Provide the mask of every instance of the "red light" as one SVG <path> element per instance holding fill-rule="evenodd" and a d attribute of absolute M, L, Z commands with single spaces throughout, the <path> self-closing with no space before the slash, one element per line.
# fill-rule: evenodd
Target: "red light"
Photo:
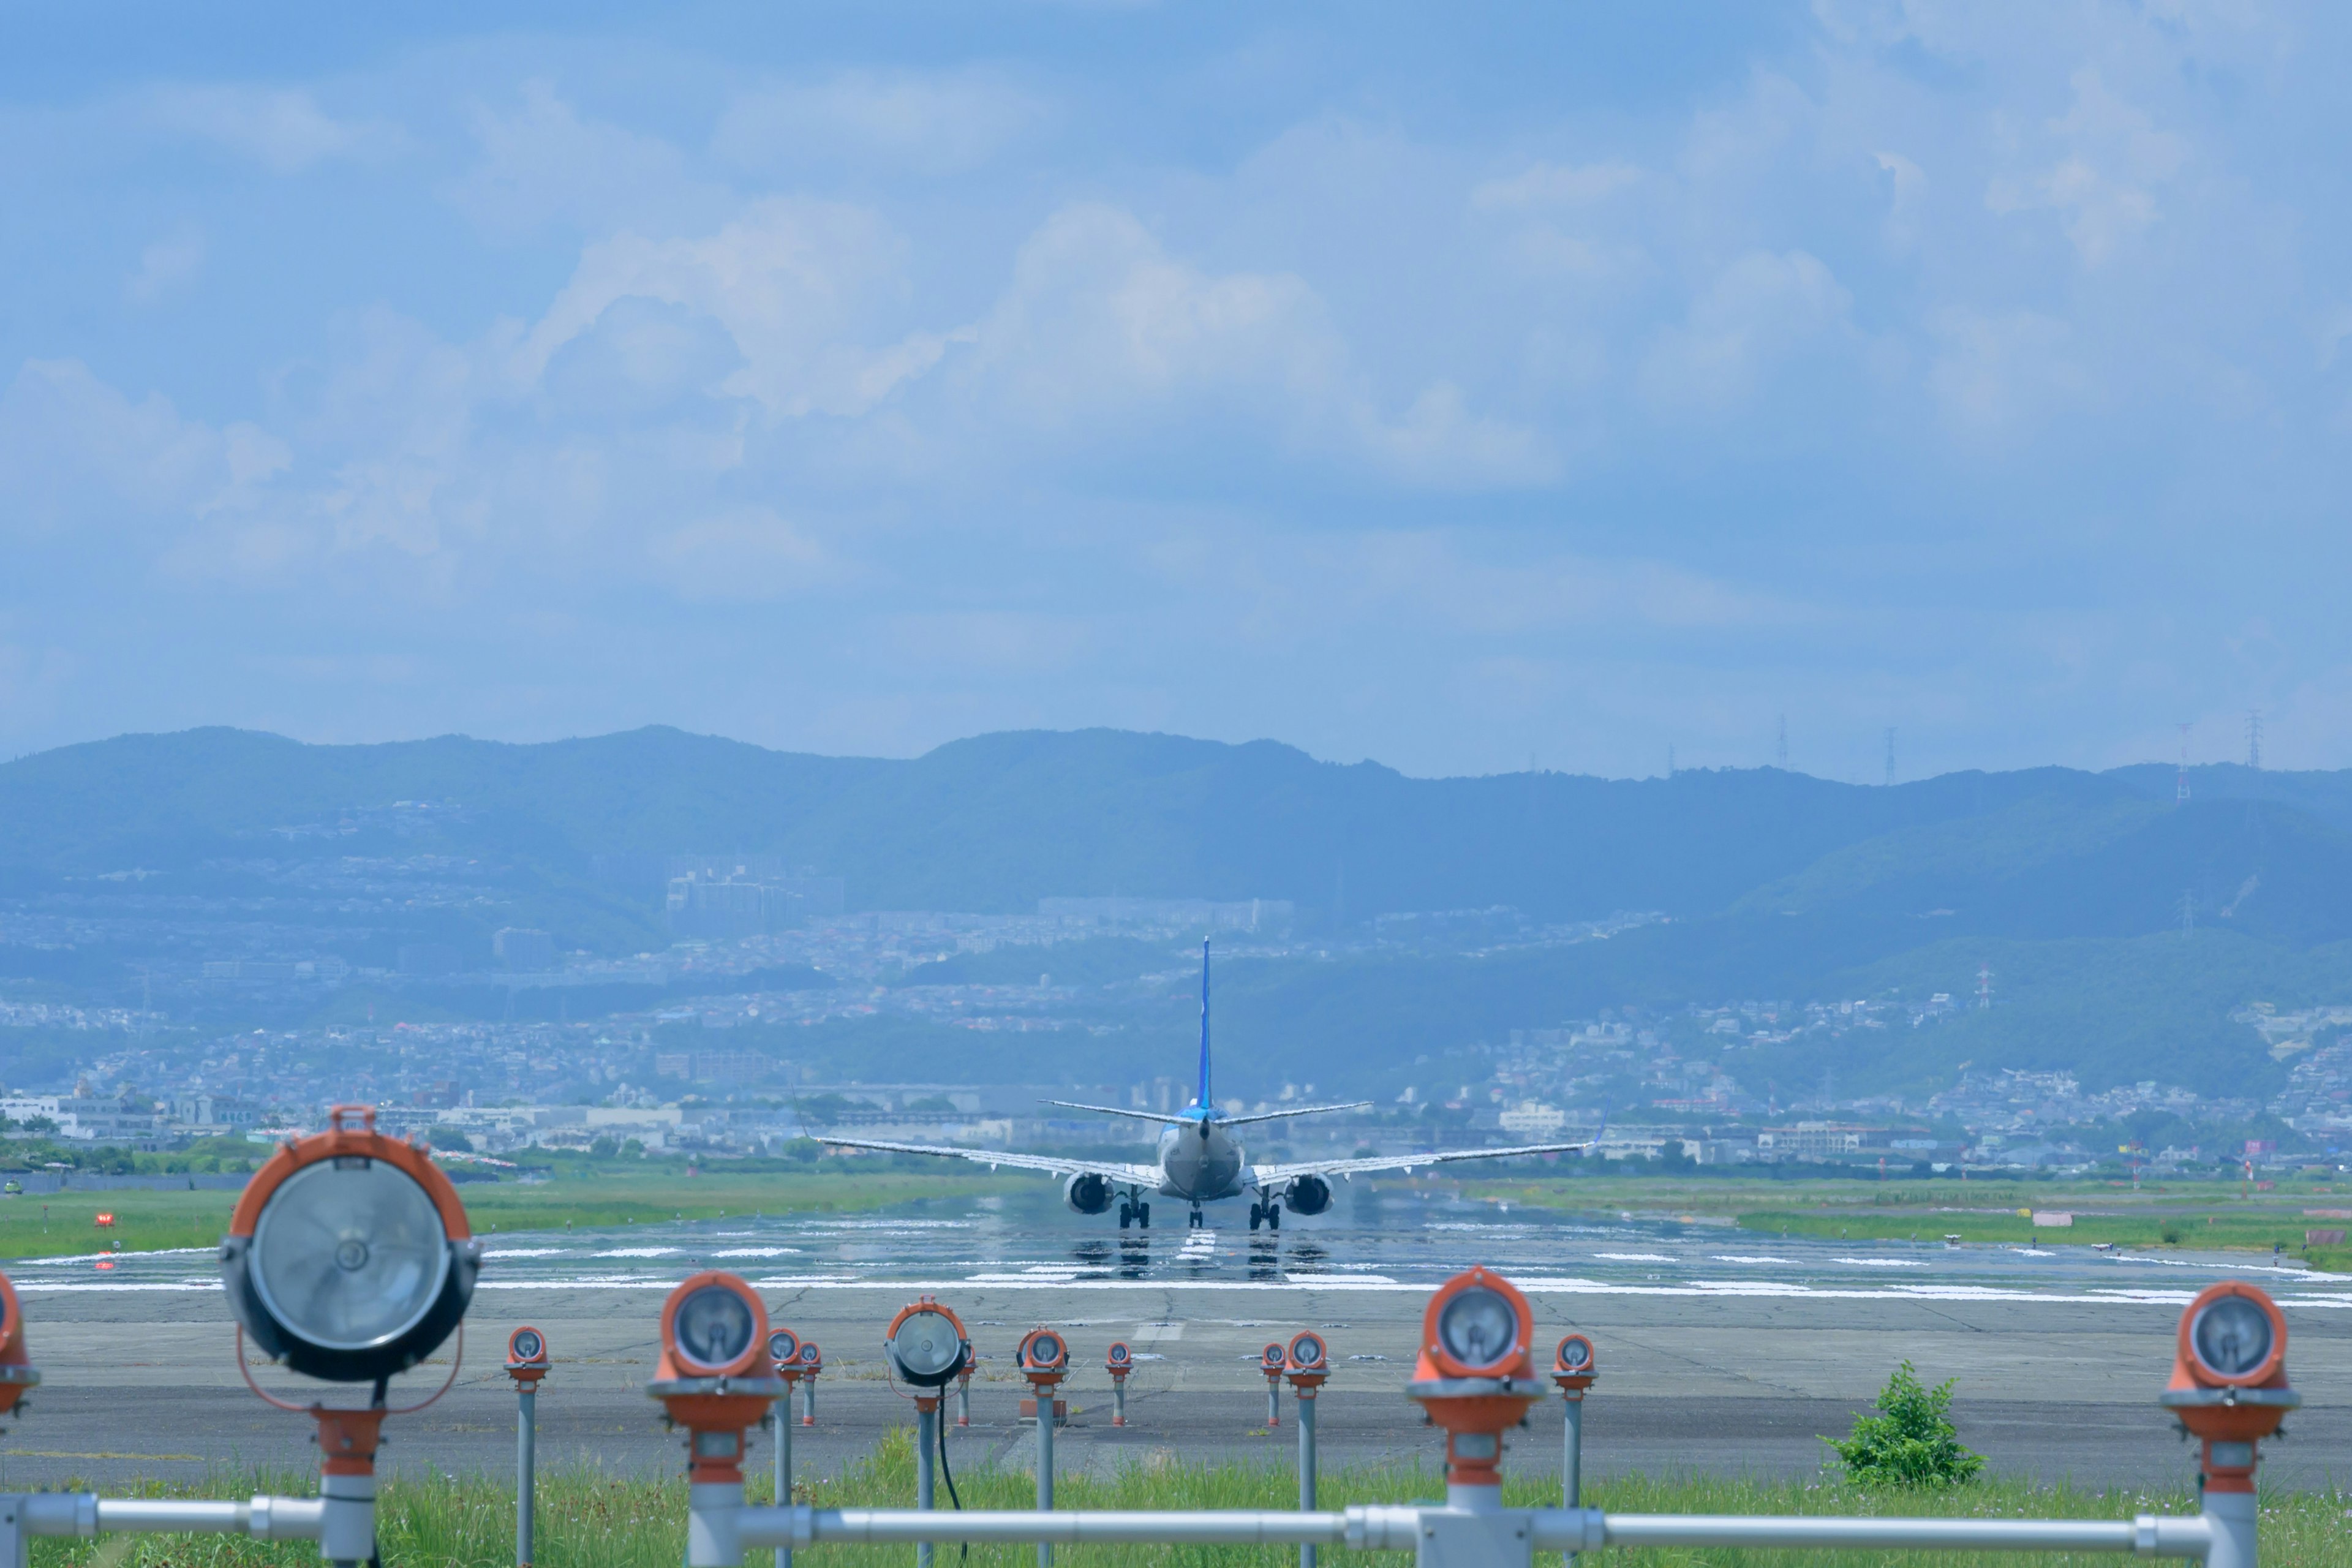
<path fill-rule="evenodd" d="M 115 1215 L 110 1212 L 100 1212 L 96 1215 L 95 1222 L 98 1226 L 104 1227 L 113 1227 L 116 1223 Z"/>

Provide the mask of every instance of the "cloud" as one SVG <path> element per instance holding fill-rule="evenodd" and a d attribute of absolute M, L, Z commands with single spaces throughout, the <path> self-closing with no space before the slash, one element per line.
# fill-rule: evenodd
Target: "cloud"
<path fill-rule="evenodd" d="M 1987 188 L 1987 206 L 2000 215 L 2049 209 L 2057 212 L 2084 267 L 2096 268 L 2112 258 L 2159 219 L 2158 188 L 2179 172 L 2189 153 L 2186 138 L 2158 128 L 2151 118 L 2110 89 L 2098 69 L 2086 67 L 2073 73 L 2074 104 L 2066 115 L 2050 121 L 2049 129 L 2062 148 L 2056 162 L 2032 174 L 1996 176 Z"/>
<path fill-rule="evenodd" d="M 596 233 L 618 225 L 661 228 L 706 221 L 731 201 L 723 184 L 710 179 L 670 142 L 610 122 L 583 118 L 545 79 L 523 82 L 517 105 L 503 110 L 478 105 L 471 119 L 479 161 L 445 188 L 451 202 L 488 232 L 511 239 L 559 222 Z"/>
<path fill-rule="evenodd" d="M 1621 162 L 1567 166 L 1539 162 L 1517 175 L 1484 182 L 1474 188 L 1470 200 L 1474 210 L 1507 211 L 1591 205 L 1639 184 L 1645 177 L 1643 169 Z"/>
<path fill-rule="evenodd" d="M 1661 331 L 1642 364 L 1639 379 L 1643 400 L 1661 412 L 1731 410 L 1751 403 L 1774 363 L 1845 323 L 1853 297 L 1819 258 L 1800 250 L 1779 254 L 1756 250 L 1720 270 L 1691 301 L 1684 321 Z"/>
<path fill-rule="evenodd" d="M 1554 465 L 1533 433 L 1472 413 L 1460 389 L 1441 381 L 1420 389 L 1401 418 L 1384 415 L 1319 296 L 1297 274 L 1235 270 L 1214 274 L 1174 257 L 1129 212 L 1083 203 L 1055 212 L 1021 246 L 1010 284 L 977 328 L 969 373 L 985 406 L 1000 418 L 1042 435 L 1088 438 L 1116 434 L 1170 453 L 1178 426 L 1210 429 L 1322 462 L 1368 459 L 1389 478 L 1448 486 L 1523 485 L 1549 477 Z"/>
<path fill-rule="evenodd" d="M 1983 311 L 1954 307 L 1937 312 L 1931 323 L 1937 348 L 1929 371 L 1929 387 L 1949 423 L 1965 434 L 1981 436 L 2014 429 L 2067 405 L 2081 403 L 2091 391 L 2090 377 L 2077 357 L 2073 331 L 2063 320 L 2032 310 Z"/>
<path fill-rule="evenodd" d="M 628 232 L 588 246 L 572 278 L 517 348 L 512 373 L 525 384 L 538 379 L 557 350 L 591 330 L 617 301 L 657 301 L 717 323 L 730 337 L 741 363 L 708 390 L 756 403 L 774 418 L 860 415 L 938 363 L 955 333 L 917 331 L 871 346 L 861 341 L 898 298 L 905 266 L 905 244 L 871 211 L 842 204 L 771 197 L 753 203 L 704 238 L 656 240 Z"/>
<path fill-rule="evenodd" d="M 146 122 L 168 133 L 206 141 L 283 175 L 304 173 L 326 162 L 345 158 L 380 159 L 398 151 L 404 139 L 396 127 L 382 121 L 339 119 L 323 110 L 309 90 L 227 85 L 160 87 L 147 93 L 139 107 Z"/>
<path fill-rule="evenodd" d="M 0 396 L 0 489 L 11 497 L 4 516 L 21 538 L 99 529 L 120 535 L 170 537 L 202 513 L 233 507 L 292 462 L 285 444 L 255 426 L 239 422 L 221 430 L 181 416 L 170 400 L 155 394 L 136 402 L 98 378 L 79 360 L 26 361 Z"/>
<path fill-rule="evenodd" d="M 680 598 L 691 602 L 764 602 L 787 598 L 820 586 L 838 584 L 846 567 L 807 531 L 770 509 L 747 507 L 656 533 L 647 541 L 646 552 L 656 571 Z"/>
<path fill-rule="evenodd" d="M 134 304 L 153 305 L 195 274 L 205 258 L 206 246 L 203 231 L 192 226 L 183 226 L 143 248 L 139 269 L 125 282 L 125 294 Z"/>
<path fill-rule="evenodd" d="M 933 176 L 964 173 L 989 163 L 1016 142 L 1044 127 L 1050 116 L 1046 104 L 997 71 L 977 68 L 940 72 L 844 71 L 816 81 L 776 86 L 737 97 L 722 114 L 712 139 L 712 152 L 736 167 L 757 171 L 838 167 L 844 163 Z"/>

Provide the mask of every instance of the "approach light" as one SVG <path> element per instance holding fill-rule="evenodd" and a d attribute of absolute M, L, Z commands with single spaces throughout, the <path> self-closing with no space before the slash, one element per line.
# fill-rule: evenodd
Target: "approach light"
<path fill-rule="evenodd" d="M 1565 1395 L 1572 1399 L 1579 1397 L 1597 1378 L 1597 1363 L 1591 1342 L 1582 1333 L 1571 1333 L 1560 1339 L 1550 1376 Z"/>
<path fill-rule="evenodd" d="M 1118 1428 L 1126 1426 L 1126 1380 L 1135 1371 L 1136 1365 L 1131 1349 L 1125 1342 L 1113 1341 L 1107 1349 L 1105 1356 L 1106 1371 L 1112 1380 L 1114 1395 L 1112 1426 Z"/>
<path fill-rule="evenodd" d="M 1058 1383 L 1066 1372 L 1068 1351 L 1066 1341 L 1052 1330 L 1040 1327 L 1024 1336 L 1017 1352 L 1017 1363 L 1023 1375 L 1033 1382 Z"/>
<path fill-rule="evenodd" d="M 781 1376 L 796 1375 L 796 1372 L 788 1371 L 797 1361 L 800 1346 L 797 1335 L 788 1328 L 772 1329 L 768 1337 L 768 1355 L 775 1372 Z"/>
<path fill-rule="evenodd" d="M 29 1390 L 42 1380 L 40 1373 L 29 1363 L 19 1302 L 11 1282 L 5 1273 L 0 1273 L 0 1416 L 15 1410 Z"/>
<path fill-rule="evenodd" d="M 409 1370 L 431 1353 L 457 1329 L 470 1301 L 482 1256 L 455 1188 L 421 1147 L 375 1132 L 373 1107 L 345 1105 L 331 1109 L 327 1131 L 283 1144 L 248 1182 L 235 1209 L 221 1251 L 225 1289 L 241 1327 L 266 1353 L 304 1374 L 339 1383 L 370 1381 Z"/>
<path fill-rule="evenodd" d="M 1524 1296 L 1508 1280 L 1479 1266 L 1446 1280 L 1432 1297 L 1424 1311 L 1421 1354 L 1406 1391 L 1448 1435 L 1448 1488 L 1496 1489 L 1470 1493 L 1478 1507 L 1499 1506 L 1499 1466 L 1503 1431 L 1519 1423 L 1541 1394 L 1528 1350 L 1533 1335 L 1533 1314 Z"/>
<path fill-rule="evenodd" d="M 2185 1431 L 2202 1440 L 2202 1483 L 2207 1493 L 2252 1493 L 2258 1441 L 2276 1433 L 2287 1411 L 2299 1406 L 2300 1397 L 2289 1385 L 2285 1371 L 2286 1323 L 2276 1303 L 2259 1288 L 2238 1281 L 2221 1281 L 2205 1289 L 2192 1300 L 2179 1322 L 2174 1372 L 2158 1403 L 2174 1412 Z"/>
<path fill-rule="evenodd" d="M 743 1429 L 761 1420 L 784 1387 L 766 1357 L 770 1331 L 763 1303 L 744 1279 L 730 1274 L 709 1270 L 686 1279 L 666 1300 L 660 1320 L 661 1354 L 646 1393 L 662 1401 L 671 1422 L 688 1430 L 689 1479 L 697 1485 L 742 1486 Z"/>
<path fill-rule="evenodd" d="M 1286 1356 L 1284 1345 L 1278 1342 L 1270 1342 L 1262 1349 L 1260 1359 L 1262 1372 L 1270 1378 L 1279 1376 L 1285 1369 L 1286 1363 Z"/>
<path fill-rule="evenodd" d="M 954 1313 L 927 1295 L 899 1311 L 887 1329 L 884 1343 L 886 1354 L 899 1379 L 930 1393 L 935 1405 L 938 1392 L 960 1373 L 970 1355 L 970 1342 L 961 1321 Z"/>
<path fill-rule="evenodd" d="M 1311 1400 L 1319 1387 L 1329 1377 L 1328 1349 L 1321 1336 L 1310 1331 L 1302 1331 L 1292 1338 L 1286 1350 L 1286 1374 L 1297 1399 Z"/>
<path fill-rule="evenodd" d="M 519 1391 L 528 1391 L 547 1375 L 551 1364 L 545 1337 L 537 1328 L 524 1325 L 510 1332 L 505 1370 L 517 1385 Z"/>

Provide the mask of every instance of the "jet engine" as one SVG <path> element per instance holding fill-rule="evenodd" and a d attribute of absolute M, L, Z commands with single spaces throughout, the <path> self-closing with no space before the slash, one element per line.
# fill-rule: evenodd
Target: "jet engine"
<path fill-rule="evenodd" d="M 1065 1200 L 1076 1213 L 1091 1215 L 1105 1213 L 1113 1202 L 1114 1189 L 1109 1179 L 1098 1173 L 1080 1173 L 1069 1176 L 1065 1182 Z"/>
<path fill-rule="evenodd" d="M 1311 1216 L 1321 1214 L 1330 1206 L 1332 1193 L 1329 1184 L 1322 1177 L 1307 1174 L 1295 1177 L 1287 1184 L 1282 1201 L 1294 1214 Z"/>

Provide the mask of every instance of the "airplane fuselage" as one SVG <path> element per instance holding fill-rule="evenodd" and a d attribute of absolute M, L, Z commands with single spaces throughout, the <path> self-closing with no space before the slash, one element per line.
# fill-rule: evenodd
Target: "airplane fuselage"
<path fill-rule="evenodd" d="M 1230 1130 L 1196 1108 L 1191 1108 L 1161 1131 L 1156 1155 L 1161 1174 L 1159 1194 L 1196 1204 L 1237 1197 L 1244 1192 L 1241 1179 L 1246 1164 L 1242 1144 Z"/>

